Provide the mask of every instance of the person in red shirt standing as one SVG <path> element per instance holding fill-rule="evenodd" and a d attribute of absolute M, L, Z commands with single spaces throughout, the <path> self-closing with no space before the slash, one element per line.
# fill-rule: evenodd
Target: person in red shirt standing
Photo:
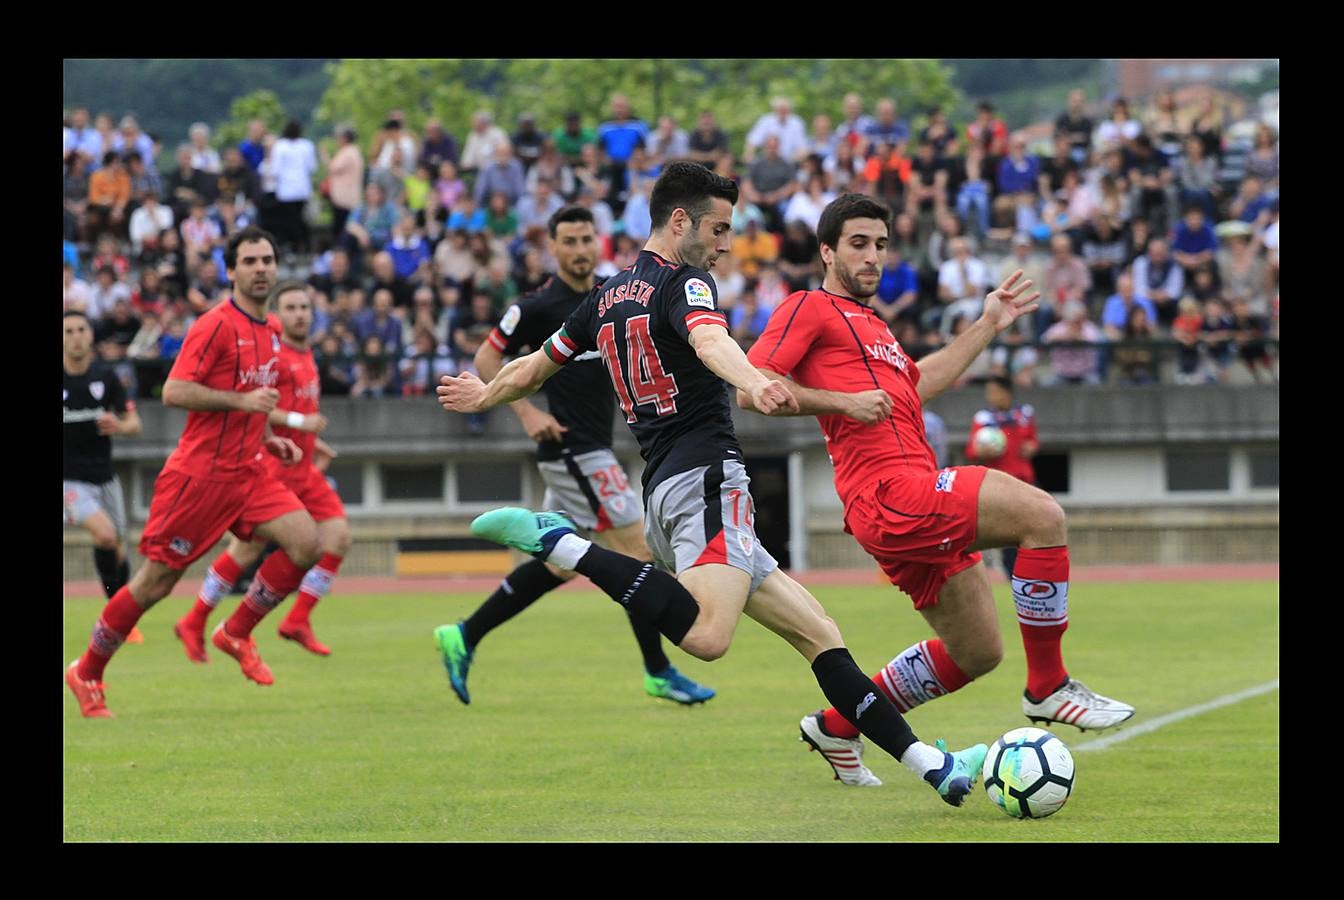
<path fill-rule="evenodd" d="M 985 386 L 985 396 L 988 406 L 975 414 L 965 450 L 968 459 L 980 465 L 1002 471 L 1031 485 L 1037 484 L 1032 460 L 1039 450 L 1034 409 L 1030 404 L 1014 404 L 1014 391 L 1011 379 L 1004 377 L 991 377 Z M 1004 434 L 1006 442 L 1003 452 L 996 457 L 982 454 L 976 444 L 976 434 L 982 429 L 990 426 L 998 427 Z M 1006 575 L 1011 579 L 1017 556 L 1017 547 L 1005 547 L 1001 548 L 1002 560 Z"/>
<path fill-rule="evenodd" d="M 163 403 L 189 410 L 183 435 L 156 481 L 148 519 L 138 549 L 147 561 L 107 604 L 94 627 L 88 650 L 67 669 L 66 680 L 85 717 L 112 717 L 105 700 L 104 667 L 143 614 L 172 590 L 186 568 L 215 545 L 226 529 L 249 541 L 254 536 L 277 542 L 283 548 L 263 564 L 238 610 L 213 633 L 214 645 L 239 661 L 245 676 L 261 685 L 273 683 L 273 676 L 257 654 L 251 631 L 298 583 L 319 557 L 317 527 L 299 499 L 262 466 L 262 449 L 292 465 L 302 454 L 292 440 L 269 433 L 265 416 L 276 407 L 280 341 L 266 317 L 265 305 L 277 275 L 276 244 L 268 233 L 252 225 L 232 236 L 224 254 L 234 296 L 200 316 L 192 327 L 163 387 Z"/>
<path fill-rule="evenodd" d="M 275 288 L 274 303 L 280 334 L 279 402 L 266 416 L 275 433 L 294 442 L 304 454 L 300 463 L 288 467 L 273 458 L 268 458 L 270 473 L 284 483 L 301 501 L 316 522 L 322 557 L 304 576 L 295 605 L 279 627 L 279 635 L 322 657 L 330 654 L 330 649 L 315 638 L 310 624 L 311 611 L 329 589 L 350 546 L 350 531 L 343 504 L 319 467 L 318 460 L 330 460 L 336 453 L 317 437 L 327 427 L 327 420 L 319 411 L 320 379 L 309 342 L 313 308 L 304 283 L 288 280 Z M 246 542 L 235 536 L 228 549 L 217 558 L 206 574 L 192 610 L 174 625 L 174 632 L 183 643 L 189 660 L 200 663 L 208 662 L 204 644 L 204 630 L 209 615 L 243 571 L 248 570 L 264 552 L 265 541 Z"/>
<path fill-rule="evenodd" d="M 1065 671 L 1059 644 L 1067 626 L 1068 554 L 1064 512 L 1050 495 L 1000 471 L 973 466 L 938 469 L 924 433 L 921 406 L 951 386 L 995 336 L 1038 308 L 1038 294 L 1017 270 L 987 296 L 979 319 L 944 349 L 913 362 L 869 303 L 879 284 L 891 216 L 886 206 L 860 194 L 845 194 L 826 206 L 817 234 L 826 273 L 821 289 L 792 294 L 777 310 L 747 358 L 767 376 L 790 376 L 801 414 L 818 415 L 834 467 L 836 490 L 844 505 L 846 528 L 877 561 L 891 582 L 908 594 L 937 634 L 898 655 L 872 679 L 902 712 L 956 690 L 993 669 L 1002 658 L 1002 642 L 988 577 L 977 550 L 1011 545 L 1021 547 L 1011 585 L 1029 663 L 1023 710 L 1029 719 L 1064 722 L 1083 728 L 1108 728 L 1133 716 L 1133 707 L 1092 693 Z M 801 725 L 838 742 L 858 739 L 859 733 L 833 708 L 806 716 Z M 885 414 L 872 418 L 855 414 L 874 395 L 886 398 Z"/>

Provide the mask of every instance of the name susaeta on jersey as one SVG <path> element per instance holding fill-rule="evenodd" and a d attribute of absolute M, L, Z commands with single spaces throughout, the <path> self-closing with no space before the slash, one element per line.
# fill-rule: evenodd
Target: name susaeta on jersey
<path fill-rule="evenodd" d="M 619 303 L 626 301 L 638 302 L 643 306 L 647 307 L 655 289 L 655 285 L 636 279 L 605 290 L 597 304 L 599 318 L 605 316 L 606 312 Z M 704 290 L 709 291 L 707 285 Z"/>

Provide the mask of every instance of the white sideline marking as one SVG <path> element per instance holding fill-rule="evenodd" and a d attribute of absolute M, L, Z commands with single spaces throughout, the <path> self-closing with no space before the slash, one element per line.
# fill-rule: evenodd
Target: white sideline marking
<path fill-rule="evenodd" d="M 1139 724 L 1124 731 L 1079 745 L 1072 748 L 1074 752 L 1103 750 L 1123 741 L 1157 730 L 1168 724 L 1242 701 L 1278 689 L 1280 680 L 1276 678 L 1272 681 L 1238 692 L 1220 697 L 1206 703 L 1186 708 Z"/>

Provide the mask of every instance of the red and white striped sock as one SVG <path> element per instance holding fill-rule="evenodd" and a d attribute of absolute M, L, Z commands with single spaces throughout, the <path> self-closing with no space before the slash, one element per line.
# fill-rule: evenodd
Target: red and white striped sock
<path fill-rule="evenodd" d="M 303 578 L 295 604 L 285 620 L 286 624 L 308 624 L 311 611 L 320 600 L 327 594 L 343 560 L 342 556 L 327 552 L 319 561 Z"/>
<path fill-rule="evenodd" d="M 1033 699 L 1044 699 L 1068 679 L 1068 674 L 1062 660 L 1062 637 L 1068 626 L 1067 603 L 1069 572 L 1069 559 L 1067 545 L 1019 550 L 1012 577 L 1012 591 L 1028 666 L 1027 692 Z"/>
<path fill-rule="evenodd" d="M 203 631 L 210 614 L 241 574 L 241 566 L 225 551 L 214 562 L 207 571 L 193 607 L 185 619 L 186 624 L 193 626 L 199 631 Z"/>
<path fill-rule="evenodd" d="M 225 624 L 226 633 L 235 638 L 247 638 L 258 623 L 303 581 L 304 570 L 297 567 L 282 549 L 274 553 L 262 564 L 241 604 Z"/>
<path fill-rule="evenodd" d="M 913 645 L 894 659 L 873 676 L 873 681 L 903 715 L 917 706 L 957 690 L 972 680 L 960 670 L 947 652 L 941 639 L 931 639 Z M 824 730 L 832 736 L 851 739 L 858 736 L 859 731 L 833 708 L 823 711 Z"/>
<path fill-rule="evenodd" d="M 124 642 L 144 612 L 134 599 L 127 586 L 123 586 L 113 596 L 106 605 L 94 627 L 89 645 L 79 662 L 77 672 L 79 679 L 87 681 L 101 681 L 107 663 Z"/>

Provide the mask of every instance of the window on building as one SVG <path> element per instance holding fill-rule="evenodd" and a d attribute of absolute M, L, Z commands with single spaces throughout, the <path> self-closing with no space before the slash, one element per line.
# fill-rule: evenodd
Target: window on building
<path fill-rule="evenodd" d="M 455 475 L 458 503 L 518 502 L 522 501 L 523 481 L 521 466 L 519 462 L 468 461 L 455 464 Z"/>
<path fill-rule="evenodd" d="M 383 498 L 387 502 L 410 501 L 443 501 L 443 468 L 442 464 L 422 465 L 411 465 L 381 465 L 381 474 Z"/>
<path fill-rule="evenodd" d="M 1193 491 L 1230 491 L 1230 454 L 1225 450 L 1167 452 L 1165 462 L 1167 490 L 1172 492 Z"/>

